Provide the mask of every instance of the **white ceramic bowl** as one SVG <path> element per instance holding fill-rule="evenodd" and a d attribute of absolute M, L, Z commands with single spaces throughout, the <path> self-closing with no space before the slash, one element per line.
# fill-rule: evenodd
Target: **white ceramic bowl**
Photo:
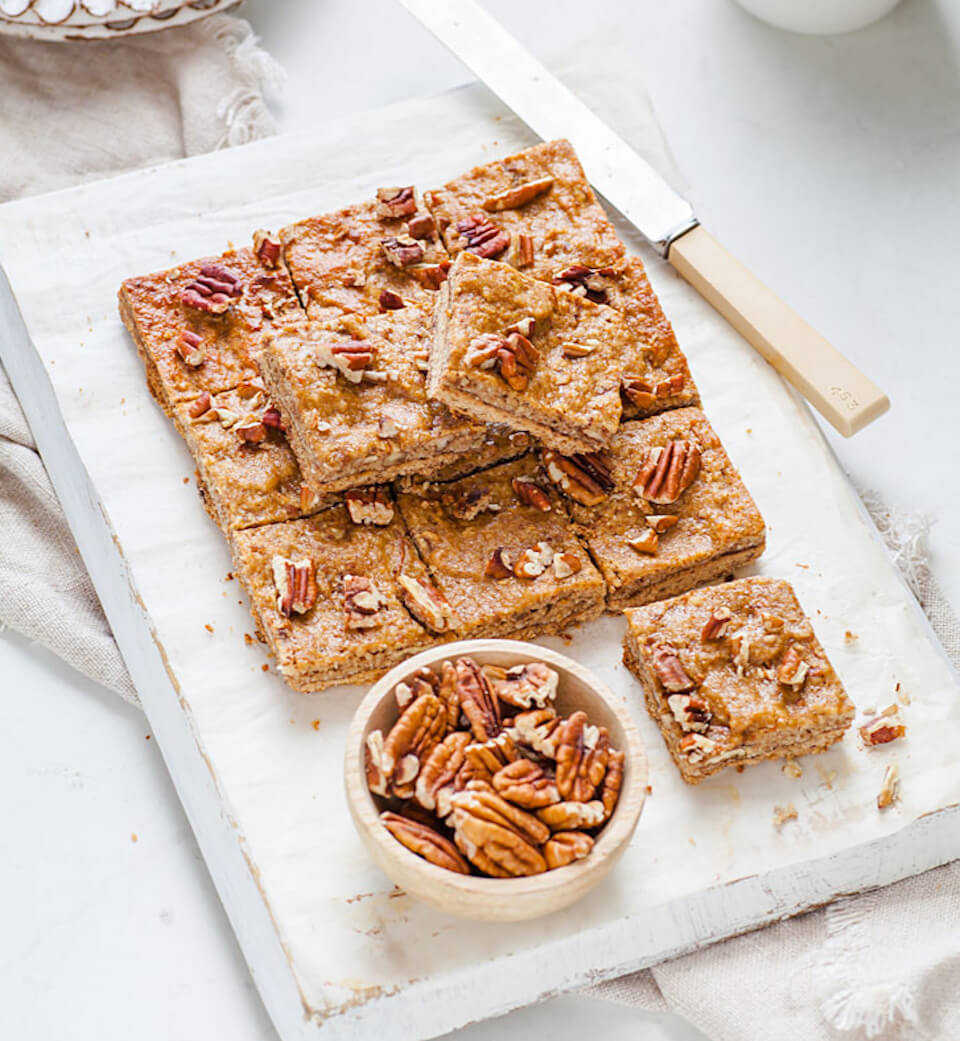
<path fill-rule="evenodd" d="M 811 34 L 835 34 L 858 30 L 884 17 L 897 6 L 900 0 L 736 0 L 739 4 L 753 15 L 777 27 L 798 33 Z"/>

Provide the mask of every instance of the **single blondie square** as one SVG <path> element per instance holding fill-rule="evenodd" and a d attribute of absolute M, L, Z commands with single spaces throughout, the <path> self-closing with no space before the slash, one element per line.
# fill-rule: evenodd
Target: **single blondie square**
<path fill-rule="evenodd" d="M 342 495 L 316 495 L 304 486 L 298 465 L 286 438 L 284 422 L 278 409 L 271 405 L 262 384 L 251 382 L 213 396 L 207 392 L 190 402 L 179 402 L 174 409 L 175 422 L 196 462 L 200 495 L 210 515 L 225 533 L 257 525 L 293 519 L 313 513 L 342 500 Z"/>
<path fill-rule="evenodd" d="M 701 409 L 683 408 L 623 424 L 607 450 L 601 453 L 566 456 L 547 450 L 541 454 L 548 475 L 564 494 L 570 512 L 608 586 L 607 604 L 611 610 L 645 603 L 680 593 L 713 579 L 723 577 L 762 554 L 765 544 L 765 524 L 746 487 Z"/>
<path fill-rule="evenodd" d="M 279 673 L 293 689 L 310 693 L 334 684 L 367 682 L 401 661 L 447 637 L 452 625 L 449 607 L 431 583 L 388 498 L 380 504 L 391 515 L 387 525 L 353 521 L 347 506 L 336 506 L 307 518 L 238 531 L 233 536 L 235 572 L 248 592 L 258 629 L 275 657 Z"/>
<path fill-rule="evenodd" d="M 150 391 L 169 415 L 177 402 L 192 400 L 205 391 L 215 394 L 255 378 L 263 336 L 278 322 L 286 322 L 303 313 L 286 270 L 279 263 L 279 243 L 258 233 L 257 247 L 228 251 L 219 257 L 192 261 L 167 271 L 125 280 L 119 292 L 119 310 L 143 360 Z"/>
<path fill-rule="evenodd" d="M 420 206 L 413 187 L 379 189 L 377 199 L 350 206 L 332 213 L 312 217 L 280 230 L 285 260 L 305 307 L 311 316 L 330 306 L 364 315 L 372 315 L 416 304 L 430 308 L 434 294 L 446 276 L 449 260 L 432 216 Z"/>
<path fill-rule="evenodd" d="M 621 413 L 620 388 L 623 355 L 629 340 L 627 328 L 616 311 L 530 278 L 505 265 L 463 252 L 456 260 L 439 295 L 434 316 L 434 337 L 430 355 L 427 389 L 430 396 L 480 421 L 503 424 L 532 434 L 551 447 L 568 452 L 593 452 L 608 443 L 619 425 Z"/>
<path fill-rule="evenodd" d="M 399 493 L 397 503 L 407 527 L 435 583 L 455 612 L 457 633 L 462 637 L 488 636 L 526 639 L 548 634 L 560 634 L 577 623 L 598 617 L 603 612 L 603 581 L 577 539 L 557 497 L 531 454 L 451 483 L 434 485 L 420 493 Z"/>
<path fill-rule="evenodd" d="M 599 269 L 611 267 L 622 261 L 625 251 L 608 217 L 597 200 L 571 144 L 561 139 L 536 145 L 520 153 L 479 166 L 444 186 L 424 193 L 424 201 L 435 219 L 451 256 L 466 251 L 481 257 L 505 262 L 538 279 L 550 282 L 573 264 Z"/>
<path fill-rule="evenodd" d="M 643 685 L 647 709 L 659 728 L 684 781 L 693 784 L 729 766 L 821 752 L 840 739 L 853 720 L 854 708 L 788 582 L 770 577 L 753 577 L 692 591 L 672 599 L 625 611 L 628 623 L 624 644 L 624 662 Z"/>
<path fill-rule="evenodd" d="M 452 413 L 444 405 L 427 400 L 425 367 L 429 343 L 428 319 L 420 309 L 412 307 L 364 319 L 349 313 L 327 321 L 305 320 L 287 327 L 269 339 L 261 359 L 261 367 L 270 395 L 284 415 L 287 433 L 307 485 L 316 492 L 334 491 L 359 485 L 385 482 L 405 473 L 429 474 L 455 461 L 460 454 L 480 445 L 486 435 L 483 425 Z"/>

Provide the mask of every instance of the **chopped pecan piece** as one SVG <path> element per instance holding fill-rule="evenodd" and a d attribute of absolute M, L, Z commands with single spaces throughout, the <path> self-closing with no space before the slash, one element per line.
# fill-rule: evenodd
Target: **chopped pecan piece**
<path fill-rule="evenodd" d="M 501 733 L 502 727 L 498 703 L 483 672 L 471 658 L 460 658 L 455 663 L 456 683 L 461 710 L 468 721 L 475 739 L 482 742 L 495 738 Z"/>
<path fill-rule="evenodd" d="M 543 708 L 554 701 L 557 692 L 559 678 L 557 672 L 540 662 L 531 662 L 514 666 L 505 672 L 504 678 L 493 682 L 493 692 L 500 700 L 513 707 L 528 710 L 532 708 Z"/>
<path fill-rule="evenodd" d="M 499 351 L 507 346 L 506 337 L 491 333 L 487 333 L 476 337 L 470 341 L 464 356 L 464 363 L 471 367 L 483 369 L 491 369 L 498 364 Z"/>
<path fill-rule="evenodd" d="M 489 487 L 481 483 L 466 485 L 460 484 L 452 491 L 441 493 L 440 500 L 446 512 L 453 518 L 458 520 L 469 521 L 473 519 L 483 512 L 498 512 L 500 507 Z"/>
<path fill-rule="evenodd" d="M 533 236 L 527 234 L 515 233 L 511 235 L 511 245 L 510 262 L 518 269 L 523 269 L 531 266 L 535 258 L 535 246 Z"/>
<path fill-rule="evenodd" d="M 380 818 L 387 830 L 408 849 L 433 864 L 463 874 L 470 874 L 470 868 L 453 843 L 443 835 L 426 825 L 390 811 L 385 811 Z"/>
<path fill-rule="evenodd" d="M 558 734 L 556 758 L 556 782 L 561 798 L 568 801 L 587 802 L 592 798 L 605 773 L 609 754 L 609 736 L 606 728 L 590 725 L 585 712 L 576 711 L 564 722 Z"/>
<path fill-rule="evenodd" d="M 253 239 L 253 248 L 256 255 L 263 266 L 270 268 L 276 268 L 279 264 L 282 249 L 280 241 L 267 231 L 259 229 L 254 232 Z"/>
<path fill-rule="evenodd" d="M 605 816 L 604 804 L 597 798 L 589 802 L 562 801 L 543 808 L 537 811 L 537 817 L 554 832 L 596 827 L 603 823 Z"/>
<path fill-rule="evenodd" d="M 188 413 L 191 418 L 196 419 L 204 415 L 211 409 L 212 403 L 212 399 L 209 391 L 204 391 L 199 397 L 192 402 L 188 409 Z"/>
<path fill-rule="evenodd" d="M 651 448 L 647 451 L 633 487 L 635 492 L 647 501 L 662 504 L 672 504 L 689 488 L 699 473 L 701 460 L 700 448 L 692 441 L 673 440 L 664 447 Z"/>
<path fill-rule="evenodd" d="M 519 578 L 532 579 L 539 577 L 553 564 L 554 552 L 546 542 L 539 542 L 534 546 L 523 549 L 518 555 L 513 568 L 514 575 Z"/>
<path fill-rule="evenodd" d="M 544 846 L 544 854 L 549 870 L 564 866 L 586 857 L 592 850 L 595 841 L 588 835 L 578 831 L 563 831 L 554 833 Z"/>
<path fill-rule="evenodd" d="M 676 651 L 671 647 L 664 645 L 656 649 L 652 657 L 652 668 L 664 689 L 670 693 L 680 693 L 688 691 L 695 687 L 696 683 L 686 672 Z"/>
<path fill-rule="evenodd" d="M 581 560 L 575 554 L 567 552 L 555 554 L 552 567 L 554 577 L 558 580 L 563 580 L 579 572 L 582 568 Z"/>
<path fill-rule="evenodd" d="M 666 701 L 674 718 L 684 732 L 705 732 L 708 728 L 712 716 L 706 703 L 696 696 L 685 693 L 670 694 Z"/>
<path fill-rule="evenodd" d="M 725 635 L 732 619 L 732 611 L 726 607 L 721 607 L 714 610 L 703 627 L 701 633 L 701 641 L 705 642 L 722 639 Z"/>
<path fill-rule="evenodd" d="M 612 287 L 615 272 L 611 267 L 593 268 L 582 265 L 574 265 L 562 271 L 551 280 L 553 284 L 576 294 L 584 296 L 594 302 L 604 303 L 607 299 L 608 290 Z"/>
<path fill-rule="evenodd" d="M 359 384 L 363 378 L 365 370 L 372 364 L 376 351 L 375 346 L 366 341 L 347 341 L 338 343 L 319 344 L 316 350 L 316 358 L 319 366 L 336 368 L 350 382 Z"/>
<path fill-rule="evenodd" d="M 254 446 L 266 440 L 267 436 L 267 426 L 260 417 L 249 416 L 239 421 L 233 427 L 234 432 L 244 444 Z"/>
<path fill-rule="evenodd" d="M 385 311 L 401 309 L 405 307 L 405 303 L 402 297 L 398 293 L 385 289 L 380 292 L 378 300 L 381 311 Z"/>
<path fill-rule="evenodd" d="M 378 188 L 376 194 L 377 201 L 375 212 L 377 217 L 383 219 L 398 219 L 415 214 L 417 210 L 417 206 L 413 186 L 395 187 Z"/>
<path fill-rule="evenodd" d="M 484 573 L 485 577 L 500 580 L 513 577 L 513 568 L 515 561 L 514 555 L 503 548 L 497 548 L 492 553 L 485 566 Z"/>
<path fill-rule="evenodd" d="M 299 502 L 301 512 L 306 513 L 313 510 L 320 500 L 319 494 L 305 484 L 301 484 Z"/>
<path fill-rule="evenodd" d="M 540 357 L 540 353 L 526 337 L 514 331 L 507 336 L 504 344 L 498 348 L 497 353 L 500 374 L 510 387 L 519 392 L 526 390 Z"/>
<path fill-rule="evenodd" d="M 444 737 L 447 729 L 446 707 L 434 693 L 426 692 L 414 699 L 403 711 L 385 739 L 381 763 L 382 769 L 390 785 L 411 785 L 418 775 L 421 766 Z"/>
<path fill-rule="evenodd" d="M 456 230 L 465 242 L 465 249 L 483 258 L 491 259 L 498 256 L 506 250 L 511 241 L 510 236 L 495 225 L 483 214 L 478 213 L 456 222 Z"/>
<path fill-rule="evenodd" d="M 180 294 L 180 300 L 183 305 L 214 315 L 221 315 L 229 309 L 233 300 L 242 294 L 243 284 L 238 276 L 219 263 L 211 263 L 203 266 L 196 278 L 187 285 Z"/>
<path fill-rule="evenodd" d="M 499 212 L 504 210 L 521 208 L 551 188 L 553 184 L 553 177 L 544 177 L 517 185 L 498 193 L 488 196 L 482 203 L 484 209 L 489 212 Z"/>
<path fill-rule="evenodd" d="M 899 717 L 899 707 L 895 705 L 890 705 L 881 712 L 878 716 L 859 728 L 859 732 L 865 745 L 869 747 L 885 744 L 905 736 L 906 728 Z"/>
<path fill-rule="evenodd" d="M 349 490 L 344 495 L 347 510 L 353 523 L 362 525 L 387 526 L 393 521 L 394 509 L 388 486 L 379 485 Z"/>
<path fill-rule="evenodd" d="M 651 528 L 646 528 L 640 535 L 627 539 L 627 545 L 637 552 L 649 555 L 653 555 L 657 554 L 659 547 L 659 538 L 656 532 Z"/>
<path fill-rule="evenodd" d="M 472 739 L 471 735 L 464 731 L 457 731 L 447 735 L 443 740 L 434 747 L 425 760 L 416 781 L 415 794 L 417 801 L 426 809 L 437 812 L 439 817 L 446 817 L 450 811 L 450 798 L 454 792 L 454 781 L 464 762 L 466 749 Z"/>
<path fill-rule="evenodd" d="M 345 574 L 342 580 L 346 626 L 347 630 L 362 630 L 376 627 L 381 623 L 380 612 L 388 607 L 388 603 L 374 583 L 368 577 Z"/>
<path fill-rule="evenodd" d="M 639 409 L 651 409 L 655 404 L 680 392 L 683 388 L 686 378 L 681 374 L 677 374 L 652 384 L 641 377 L 625 374 L 622 379 L 621 388 L 623 395 Z"/>
<path fill-rule="evenodd" d="M 555 779 L 540 765 L 528 759 L 521 758 L 505 766 L 492 776 L 492 787 L 506 800 L 525 809 L 538 809 L 560 801 Z"/>
<path fill-rule="evenodd" d="M 543 459 L 549 476 L 569 498 L 585 506 L 595 506 L 602 502 L 615 487 L 615 483 L 607 461 L 600 453 L 580 453 L 570 456 L 564 456 L 552 450 L 544 450 Z"/>
<path fill-rule="evenodd" d="M 876 799 L 878 809 L 884 809 L 890 806 L 899 798 L 900 790 L 900 772 L 897 763 L 891 763 L 886 766 L 882 780 L 881 787 Z"/>
<path fill-rule="evenodd" d="M 268 428 L 276 430 L 282 433 L 286 433 L 286 427 L 283 421 L 280 411 L 275 406 L 270 406 L 263 411 L 261 418 L 261 422 Z"/>
<path fill-rule="evenodd" d="M 698 732 L 692 732 L 685 735 L 679 743 L 678 747 L 681 754 L 685 755 L 691 763 L 699 763 L 709 756 L 716 750 L 717 742 Z"/>
<path fill-rule="evenodd" d="M 550 758 L 556 758 L 558 741 L 560 728 L 563 722 L 551 706 L 519 713 L 513 718 L 508 733 L 518 743 Z"/>
<path fill-rule="evenodd" d="M 424 213 L 412 217 L 409 221 L 407 226 L 409 235 L 415 239 L 433 239 L 436 233 L 436 224 L 434 219 L 429 213 Z"/>
<path fill-rule="evenodd" d="M 604 820 L 609 820 L 616 807 L 622 787 L 625 761 L 625 752 L 611 749 L 608 759 L 607 770 L 603 780 L 599 797 L 604 809 Z"/>
<path fill-rule="evenodd" d="M 678 523 L 679 517 L 675 515 L 658 515 L 652 514 L 645 517 L 646 522 L 658 535 L 662 534 L 671 529 Z"/>
<path fill-rule="evenodd" d="M 276 554 L 271 561 L 273 578 L 277 593 L 277 608 L 280 614 L 289 617 L 294 613 L 304 614 L 316 604 L 318 592 L 313 561 L 308 558 L 294 560 Z"/>
<path fill-rule="evenodd" d="M 371 792 L 384 797 L 388 796 L 388 779 L 383 767 L 383 755 L 384 741 L 382 731 L 378 729 L 370 732 L 367 736 L 365 742 L 365 776 L 368 787 Z"/>
<path fill-rule="evenodd" d="M 773 824 L 779 832 L 789 821 L 798 819 L 798 811 L 792 803 L 788 803 L 784 806 L 776 805 L 773 810 Z"/>
<path fill-rule="evenodd" d="M 425 580 L 404 574 L 400 574 L 397 579 L 401 589 L 401 599 L 405 607 L 416 620 L 433 632 L 439 634 L 449 631 L 455 626 L 456 619 L 453 609 L 446 599 L 435 586 Z"/>
<path fill-rule="evenodd" d="M 439 290 L 447 278 L 450 266 L 449 260 L 434 264 L 420 264 L 410 268 L 408 272 L 415 280 L 426 288 L 434 291 Z"/>
<path fill-rule="evenodd" d="M 399 429 L 393 419 L 388 416 L 381 416 L 378 421 L 378 436 L 383 439 L 391 439 L 399 436 Z"/>
<path fill-rule="evenodd" d="M 777 681 L 782 685 L 791 687 L 796 694 L 802 689 L 809 671 L 809 663 L 803 659 L 796 645 L 792 644 L 786 651 L 777 670 Z"/>
<path fill-rule="evenodd" d="M 543 512 L 549 512 L 552 508 L 549 496 L 543 487 L 531 479 L 517 477 L 512 479 L 512 488 L 517 498 L 522 504 L 534 507 Z"/>
<path fill-rule="evenodd" d="M 195 368 L 203 364 L 206 359 L 206 353 L 203 338 L 190 330 L 183 330 L 176 346 L 176 353 L 186 365 Z"/>
<path fill-rule="evenodd" d="M 517 333 L 523 336 L 528 340 L 532 340 L 536 329 L 536 319 L 532 316 L 528 315 L 518 320 L 506 328 L 505 334 Z"/>
<path fill-rule="evenodd" d="M 566 357 L 574 359 L 585 357 L 594 352 L 599 345 L 598 341 L 592 340 L 581 342 L 564 342 L 561 346 L 561 351 Z"/>
<path fill-rule="evenodd" d="M 421 262 L 425 255 L 425 250 L 422 244 L 407 234 L 382 239 L 380 243 L 382 251 L 390 263 L 401 269 L 410 267 Z"/>

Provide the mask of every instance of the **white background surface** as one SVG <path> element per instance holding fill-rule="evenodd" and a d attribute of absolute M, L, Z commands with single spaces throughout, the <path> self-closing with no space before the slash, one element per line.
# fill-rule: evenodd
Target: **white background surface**
<path fill-rule="evenodd" d="M 819 39 L 791 36 L 761 25 L 725 0 L 552 2 L 549 23 L 540 4 L 494 0 L 490 8 L 540 57 L 567 56 L 582 35 L 609 34 L 642 69 L 647 88 L 703 223 L 888 390 L 895 404 L 887 417 L 836 450 L 856 482 L 880 490 L 893 506 L 936 513 L 933 568 L 955 602 L 960 602 L 959 491 L 949 469 L 960 427 L 955 404 L 960 366 L 956 331 L 960 309 L 954 240 L 944 232 L 957 227 L 960 138 L 957 122 L 960 15 L 927 0 L 907 0 L 887 21 L 853 36 Z M 272 1034 L 141 715 L 7 632 L 0 640 L 0 727 L 5 737 L 0 776 L 0 813 L 10 824 L 0 871 L 4 906 L 0 928 L 0 1037 L 28 1041 L 51 1038 L 273 1041 Z M 322 125 L 324 113 L 357 110 L 413 94 L 433 93 L 464 80 L 464 71 L 391 0 L 251 0 L 246 13 L 291 76 L 284 128 Z M 691 1038 L 683 1025 L 571 997 L 462 1033 L 470 1041 L 549 1032 L 560 1041 L 600 1028 L 611 1038 Z"/>

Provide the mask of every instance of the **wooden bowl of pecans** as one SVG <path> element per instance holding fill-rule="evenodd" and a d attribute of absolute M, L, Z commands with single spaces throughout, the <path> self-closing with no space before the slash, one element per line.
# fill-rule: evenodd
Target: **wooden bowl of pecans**
<path fill-rule="evenodd" d="M 370 689 L 353 718 L 345 751 L 345 789 L 353 820 L 368 850 L 387 875 L 406 892 L 446 912 L 475 920 L 506 921 L 527 919 L 557 911 L 575 902 L 601 881 L 623 853 L 637 825 L 648 790 L 645 750 L 625 704 L 588 670 L 566 656 L 534 644 L 502 639 L 479 639 L 448 644 L 417 655 L 390 671 Z"/>

